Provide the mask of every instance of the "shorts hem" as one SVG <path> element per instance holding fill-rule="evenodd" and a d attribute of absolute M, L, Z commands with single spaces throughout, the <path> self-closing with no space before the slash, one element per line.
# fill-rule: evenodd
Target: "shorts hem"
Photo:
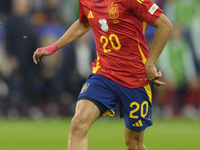
<path fill-rule="evenodd" d="M 77 101 L 83 100 L 84 99 L 90 101 L 96 105 L 100 112 L 100 116 L 102 116 L 107 109 L 108 111 L 108 108 L 102 103 L 97 100 L 94 99 L 86 96 L 80 96 L 82 97 L 78 97 Z"/>
<path fill-rule="evenodd" d="M 147 129 L 147 127 L 150 127 L 152 125 L 144 127 L 140 128 L 141 127 L 136 128 L 138 127 L 133 127 L 131 128 L 125 125 L 127 128 L 133 131 L 141 132 Z M 134 129 L 133 130 L 133 128 L 134 128 Z"/>

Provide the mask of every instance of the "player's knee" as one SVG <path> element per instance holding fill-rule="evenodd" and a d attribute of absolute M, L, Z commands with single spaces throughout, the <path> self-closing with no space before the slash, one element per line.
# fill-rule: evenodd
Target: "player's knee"
<path fill-rule="evenodd" d="M 127 140 L 126 142 L 126 146 L 127 150 L 147 150 L 145 146 L 141 143 L 140 143 L 136 140 L 132 141 L 134 140 L 130 141 Z"/>
<path fill-rule="evenodd" d="M 74 134 L 80 135 L 87 134 L 87 132 L 89 129 L 88 124 L 87 126 L 87 122 L 85 118 L 80 116 L 81 115 L 77 115 L 73 117 L 71 123 L 71 133 Z"/>
<path fill-rule="evenodd" d="M 128 142 L 126 142 L 126 146 L 127 150 L 138 150 L 138 144 L 137 143 L 133 143 L 132 141 L 132 143 Z"/>

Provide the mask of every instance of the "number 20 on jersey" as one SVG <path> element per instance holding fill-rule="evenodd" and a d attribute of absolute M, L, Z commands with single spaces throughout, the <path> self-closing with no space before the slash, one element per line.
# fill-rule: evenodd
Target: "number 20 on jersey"
<path fill-rule="evenodd" d="M 107 47 L 108 43 L 109 45 L 109 42 L 114 50 L 119 50 L 121 48 L 121 44 L 117 35 L 113 34 L 110 34 L 108 38 L 107 37 L 103 35 L 100 37 L 100 41 L 103 42 L 103 47 L 104 53 L 111 52 L 112 50 L 108 48 Z M 116 45 L 114 44 L 113 39 L 114 38 L 116 42 Z"/>

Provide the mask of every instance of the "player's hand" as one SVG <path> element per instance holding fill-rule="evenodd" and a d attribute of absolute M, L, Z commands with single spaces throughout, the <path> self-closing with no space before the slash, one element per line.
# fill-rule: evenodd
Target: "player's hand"
<path fill-rule="evenodd" d="M 49 54 L 49 53 L 46 48 L 39 48 L 34 52 L 33 56 L 33 60 L 36 65 L 38 62 L 38 61 L 42 61 L 43 57 L 44 56 L 48 56 Z"/>
<path fill-rule="evenodd" d="M 157 86 L 161 86 L 165 85 L 165 83 L 159 80 L 162 76 L 162 72 L 161 71 L 157 72 L 157 70 L 155 66 L 154 65 L 152 66 L 145 65 L 145 69 L 147 77 L 147 79 L 155 85 Z"/>

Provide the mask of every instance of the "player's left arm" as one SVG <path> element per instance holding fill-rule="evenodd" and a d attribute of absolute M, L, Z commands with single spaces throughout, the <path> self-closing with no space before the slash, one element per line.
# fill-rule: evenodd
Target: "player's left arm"
<path fill-rule="evenodd" d="M 145 64 L 145 69 L 147 77 L 147 79 L 153 83 L 154 84 L 158 86 L 159 86 L 165 85 L 166 84 L 158 79 L 162 77 L 162 74 L 160 70 L 158 73 L 155 67 L 155 64 L 157 60 L 162 52 L 164 48 L 167 43 L 168 40 L 171 33 L 171 31 L 173 27 L 171 23 L 168 19 L 164 14 L 161 14 L 159 17 L 152 25 L 153 26 L 157 28 L 154 38 L 154 40 L 152 48 L 148 58 Z"/>

